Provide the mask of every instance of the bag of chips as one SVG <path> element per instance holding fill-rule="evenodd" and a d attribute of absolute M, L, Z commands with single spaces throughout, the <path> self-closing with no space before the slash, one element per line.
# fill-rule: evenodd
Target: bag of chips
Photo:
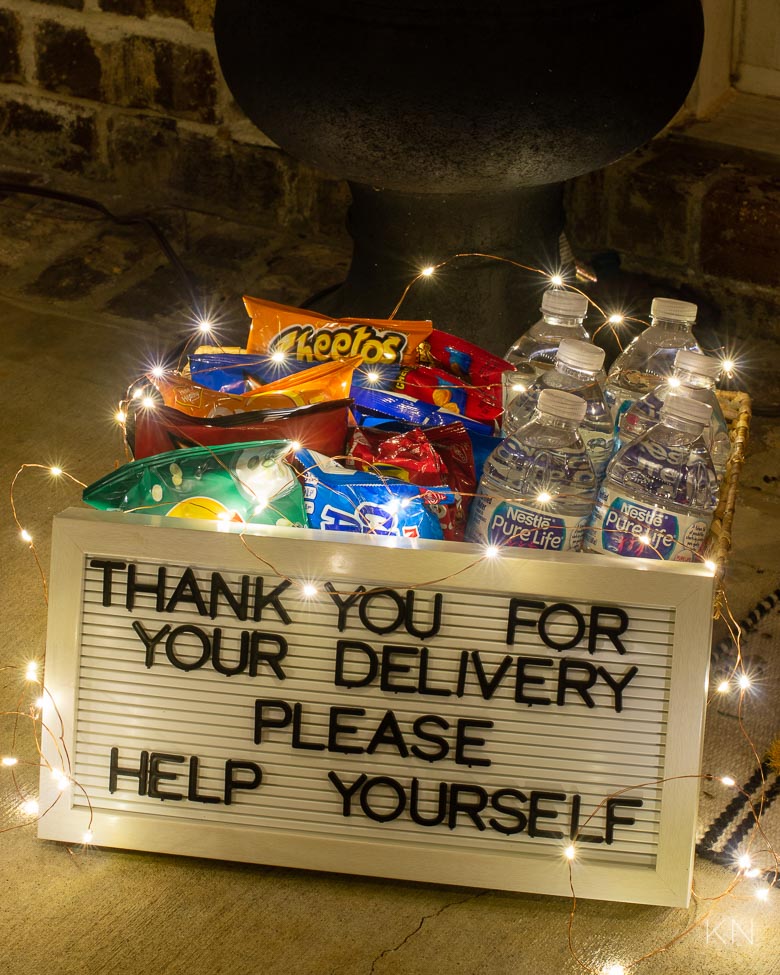
<path fill-rule="evenodd" d="M 252 322 L 247 345 L 247 352 L 265 354 L 283 353 L 296 359 L 313 363 L 359 356 L 368 364 L 401 364 L 414 365 L 417 361 L 416 351 L 421 342 L 432 332 L 431 321 L 405 321 L 351 318 L 335 320 L 317 312 L 283 305 L 273 302 L 245 296 L 244 303 Z"/>
<path fill-rule="evenodd" d="M 138 459 L 176 449 L 282 439 L 296 442 L 329 455 L 340 455 L 344 452 L 350 414 L 351 400 L 343 399 L 338 401 L 308 405 L 281 410 L 252 411 L 210 418 L 194 417 L 163 405 L 150 409 L 139 407 L 129 413 L 126 428 L 127 443 L 134 457 Z"/>
<path fill-rule="evenodd" d="M 503 389 L 502 375 L 505 371 L 515 369 L 510 363 L 465 340 L 438 329 L 433 329 L 419 350 L 419 364 L 426 366 L 437 367 L 445 370 L 479 390 L 484 398 L 498 410 L 502 411 Z"/>
<path fill-rule="evenodd" d="M 85 488 L 82 499 L 96 509 L 252 524 L 298 526 L 306 526 L 301 486 L 291 467 L 282 460 L 292 447 L 288 441 L 265 441 L 244 444 L 176 450 L 126 464 Z"/>
<path fill-rule="evenodd" d="M 311 368 L 311 363 L 299 361 L 285 355 L 284 361 L 274 360 L 271 356 L 240 353 L 219 353 L 197 353 L 189 356 L 189 374 L 193 381 L 212 390 L 221 392 L 242 393 L 246 391 L 246 383 L 245 376 L 249 375 L 259 384 L 267 384 Z"/>
<path fill-rule="evenodd" d="M 305 508 L 310 528 L 412 538 L 442 539 L 442 530 L 437 516 L 426 504 L 427 489 L 393 478 L 348 469 L 332 459 L 313 451 L 301 450 L 296 452 L 296 460 L 303 469 Z M 438 491 L 429 498 L 434 503 L 442 491 Z M 447 489 L 441 489 L 449 496 Z"/>
<path fill-rule="evenodd" d="M 365 419 L 373 417 L 403 423 L 411 427 L 424 427 L 445 426 L 452 423 L 455 418 L 452 413 L 406 395 L 394 392 L 366 388 L 353 385 L 352 396 L 359 425 L 364 425 Z M 469 432 L 492 435 L 494 431 L 493 425 L 481 423 L 464 416 L 456 417 Z"/>
<path fill-rule="evenodd" d="M 503 410 L 495 405 L 484 391 L 470 386 L 464 381 L 441 368 L 422 366 L 414 369 L 402 368 L 393 386 L 393 391 L 401 392 L 433 405 L 444 412 L 449 412 L 456 416 L 464 416 L 484 424 L 495 424 L 502 415 Z"/>
<path fill-rule="evenodd" d="M 264 385 L 245 394 L 220 393 L 202 386 L 183 376 L 169 372 L 151 379 L 166 405 L 192 416 L 211 417 L 242 412 L 281 409 L 321 402 L 341 400 L 349 395 L 353 371 L 360 363 L 359 357 L 341 361 L 330 361 Z"/>

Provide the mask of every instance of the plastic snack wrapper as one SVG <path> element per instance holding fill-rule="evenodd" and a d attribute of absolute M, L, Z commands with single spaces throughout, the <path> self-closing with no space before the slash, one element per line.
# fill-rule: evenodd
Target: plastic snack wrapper
<path fill-rule="evenodd" d="M 252 524 L 295 526 L 306 526 L 301 486 L 292 468 L 283 459 L 291 447 L 289 442 L 279 440 L 171 451 L 148 459 L 133 461 L 108 474 L 85 489 L 82 498 L 87 504 L 99 509 Z"/>
<path fill-rule="evenodd" d="M 457 422 L 447 426 L 401 432 L 385 431 L 374 428 L 360 428 L 353 431 L 348 450 L 349 462 L 359 469 L 387 474 L 418 485 L 430 487 L 432 492 L 441 491 L 451 496 L 451 501 L 443 496 L 435 502 L 435 509 L 441 523 L 444 538 L 450 540 L 462 540 L 472 495 L 476 492 L 475 468 L 470 440 L 462 424 Z"/>
<path fill-rule="evenodd" d="M 245 296 L 243 302 L 252 320 L 246 352 L 263 354 L 284 353 L 296 359 L 313 363 L 359 356 L 368 364 L 393 363 L 411 365 L 417 365 L 416 351 L 421 342 L 429 336 L 432 330 L 431 321 L 408 321 L 350 318 L 334 320 L 317 312 L 283 305 L 273 302 Z"/>
<path fill-rule="evenodd" d="M 321 402 L 345 399 L 349 394 L 353 371 L 361 363 L 359 357 L 341 361 L 332 361 L 280 379 L 245 394 L 235 394 L 216 392 L 198 384 L 185 377 L 171 373 L 150 380 L 160 394 L 165 405 L 192 416 L 211 417 L 242 412 L 281 409 Z"/>
<path fill-rule="evenodd" d="M 401 368 L 398 378 L 393 385 L 392 389 L 431 404 L 443 411 L 487 424 L 496 424 L 503 412 L 483 390 L 474 388 L 442 368 L 422 366 L 414 369 Z"/>
<path fill-rule="evenodd" d="M 510 363 L 465 340 L 438 329 L 433 329 L 419 351 L 419 365 L 437 367 L 445 370 L 474 387 L 477 387 L 485 400 L 501 412 L 503 395 L 503 373 L 514 368 Z"/>
<path fill-rule="evenodd" d="M 366 418 L 378 418 L 404 423 L 408 426 L 426 428 L 451 424 L 455 418 L 452 413 L 406 395 L 394 392 L 352 386 L 352 395 L 355 405 L 355 413 L 361 426 Z M 493 425 L 481 423 L 462 416 L 457 418 L 468 431 L 490 436 L 494 431 Z"/>
<path fill-rule="evenodd" d="M 158 406 L 153 409 L 138 407 L 129 413 L 126 428 L 127 442 L 135 460 L 176 449 L 282 439 L 296 442 L 329 455 L 343 455 L 350 416 L 351 400 L 343 399 L 337 401 L 308 405 L 281 410 L 252 411 L 211 418 L 193 417 L 167 406 Z"/>
<path fill-rule="evenodd" d="M 193 381 L 212 390 L 220 392 L 242 393 L 246 391 L 245 375 L 249 375 L 261 384 L 271 383 L 311 368 L 311 363 L 301 362 L 285 355 L 283 361 L 274 360 L 271 356 L 240 353 L 215 352 L 217 353 L 197 353 L 189 355 L 189 375 Z"/>
<path fill-rule="evenodd" d="M 410 538 L 443 539 L 442 530 L 436 512 L 429 509 L 426 499 L 432 505 L 438 504 L 441 495 L 452 495 L 446 488 L 434 492 L 394 478 L 386 478 L 360 471 L 350 470 L 330 458 L 316 452 L 303 449 L 296 452 L 296 460 L 303 469 L 305 508 L 310 528 Z"/>

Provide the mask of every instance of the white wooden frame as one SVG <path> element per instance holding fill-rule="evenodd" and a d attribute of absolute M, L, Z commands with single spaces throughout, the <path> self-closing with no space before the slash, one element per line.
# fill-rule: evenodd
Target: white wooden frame
<path fill-rule="evenodd" d="M 250 528 L 247 533 L 262 537 L 263 555 L 291 577 L 302 578 L 314 567 L 323 578 L 364 581 L 368 585 L 400 580 L 408 587 L 454 574 L 445 584 L 429 588 L 450 591 L 529 592 L 618 605 L 622 602 L 675 609 L 671 666 L 670 694 L 656 869 L 627 865 L 573 864 L 577 896 L 680 907 L 688 904 L 693 858 L 711 629 L 713 574 L 701 565 L 667 564 L 593 556 L 505 551 L 501 558 L 474 563 L 475 547 L 466 544 L 396 540 L 294 529 Z M 265 835 L 255 828 L 248 844 L 246 827 L 194 823 L 140 813 L 96 811 L 93 827 L 98 845 L 395 878 L 568 896 L 568 868 L 563 858 L 454 852 L 440 848 L 405 850 L 396 843 L 317 839 L 300 833 Z M 81 600 L 85 555 L 185 564 L 190 562 L 228 571 L 259 573 L 258 565 L 238 539 L 239 526 L 216 532 L 210 523 L 70 509 L 54 520 L 45 683 L 64 721 L 64 740 L 72 759 L 75 755 L 74 725 L 79 687 Z M 40 809 L 53 807 L 39 822 L 39 837 L 79 844 L 85 831 L 83 809 L 74 811 L 69 792 L 60 796 L 49 772 L 41 771 Z M 61 765 L 54 744 L 44 735 L 44 756 L 54 767 Z M 52 728 L 59 723 L 52 704 L 46 703 L 43 720 Z"/>

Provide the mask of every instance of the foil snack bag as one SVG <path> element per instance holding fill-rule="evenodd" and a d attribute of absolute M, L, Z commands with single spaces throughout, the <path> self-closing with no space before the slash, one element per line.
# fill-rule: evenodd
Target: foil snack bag
<path fill-rule="evenodd" d="M 303 362 L 285 356 L 284 361 L 274 360 L 271 356 L 240 353 L 196 353 L 189 356 L 189 374 L 193 381 L 214 391 L 242 393 L 246 391 L 245 375 L 249 375 L 261 384 L 268 384 L 306 370 L 311 367 L 311 363 Z"/>
<path fill-rule="evenodd" d="M 437 367 L 445 370 L 479 390 L 483 398 L 500 412 L 503 405 L 503 373 L 514 368 L 510 363 L 465 340 L 438 329 L 433 329 L 419 351 L 419 365 L 424 366 Z"/>
<path fill-rule="evenodd" d="M 412 538 L 443 539 L 442 531 L 437 515 L 425 502 L 435 505 L 442 493 L 450 495 L 446 488 L 434 493 L 407 482 L 360 471 L 350 470 L 330 458 L 313 451 L 301 450 L 296 452 L 296 460 L 303 469 L 305 508 L 310 528 Z"/>
<path fill-rule="evenodd" d="M 432 332 L 432 323 L 428 321 L 408 321 L 350 318 L 334 320 L 317 312 L 283 305 L 273 302 L 245 296 L 244 303 L 252 322 L 247 343 L 247 352 L 265 354 L 283 353 L 299 360 L 315 363 L 336 359 L 359 356 L 368 364 L 398 364 L 415 365 L 417 361 L 416 351 L 419 345 Z"/>
<path fill-rule="evenodd" d="M 252 524 L 279 525 L 303 527 L 306 523 L 301 487 L 291 467 L 282 459 L 290 450 L 290 442 L 277 440 L 234 445 L 176 450 L 126 464 L 85 488 L 82 500 L 98 509 Z"/>

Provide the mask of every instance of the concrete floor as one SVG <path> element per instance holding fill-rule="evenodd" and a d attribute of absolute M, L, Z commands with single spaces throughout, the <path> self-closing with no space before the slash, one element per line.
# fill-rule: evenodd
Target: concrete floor
<path fill-rule="evenodd" d="M 95 849 L 83 852 L 36 839 L 34 826 L 3 833 L 0 862 L 2 970 L 12 975 L 142 973 L 313 975 L 452 975 L 559 975 L 581 971 L 567 948 L 568 900 L 443 887 Z M 111 415 L 118 396 L 149 351 L 165 346 L 178 310 L 170 307 L 153 322 L 107 310 L 105 291 L 96 296 L 76 287 L 70 299 L 41 294 L 22 280 L 29 263 L 20 262 L 18 273 L 0 273 L 0 310 L 4 338 L 1 357 L 3 436 L 0 451 L 0 488 L 6 490 L 20 463 L 57 464 L 87 483 L 108 471 L 123 455 Z M 735 615 L 744 615 L 758 598 L 780 585 L 780 553 L 777 546 L 780 505 L 780 437 L 775 421 L 757 418 L 744 478 L 727 587 Z M 695 972 L 708 975 L 780 973 L 776 934 L 780 920 L 780 892 L 774 891 L 767 906 L 733 899 L 718 905 L 716 917 L 732 918 L 745 929 L 753 921 L 753 943 L 724 944 L 708 938 L 704 926 L 636 970 L 648 975 Z M 0 710 L 16 706 L 25 660 L 43 653 L 46 616 L 36 568 L 2 504 L 2 619 L 0 655 Z M 576 912 L 575 941 L 582 959 L 597 971 L 610 960 L 628 961 L 675 937 L 698 913 L 694 905 L 687 911 L 583 901 Z M 46 566 L 52 514 L 78 501 L 78 490 L 29 470 L 18 482 L 16 498 L 22 522 L 32 534 Z M 165 282 L 142 290 L 159 263 L 146 249 L 132 264 L 148 262 L 134 287 L 155 310 L 165 302 Z M 710 897 L 725 887 L 731 874 L 706 862 L 696 864 L 696 889 Z M 327 279 L 326 249 L 297 259 L 318 269 L 316 287 Z M 18 822 L 6 778 L 0 781 L 3 822 Z M 21 734 L 19 757 L 35 763 L 32 735 Z M 31 258 L 41 258 L 47 242 L 43 233 Z M 262 273 L 246 264 L 247 279 Z"/>

